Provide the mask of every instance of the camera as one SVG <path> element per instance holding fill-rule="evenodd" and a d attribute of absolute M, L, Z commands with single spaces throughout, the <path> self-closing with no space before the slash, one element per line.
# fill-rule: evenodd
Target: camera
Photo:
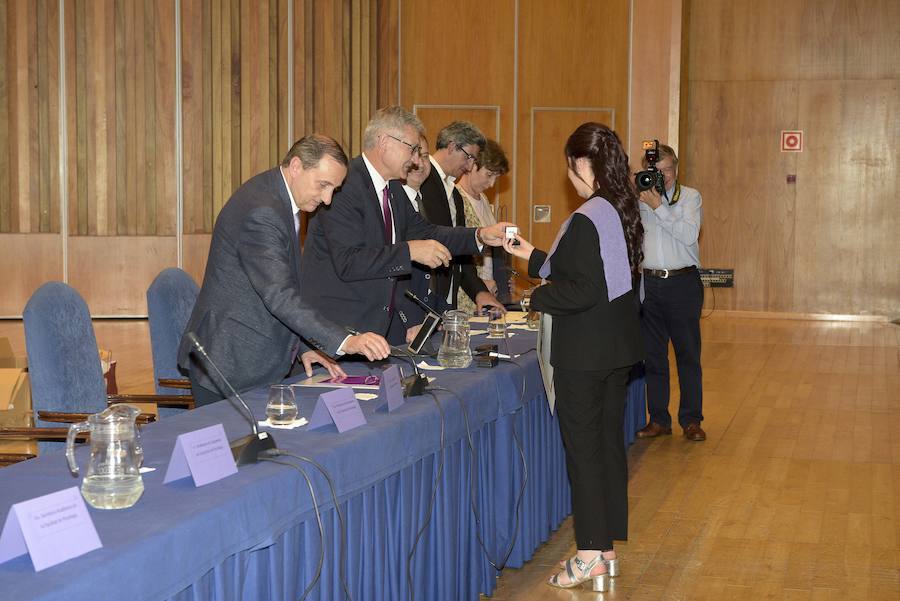
<path fill-rule="evenodd" d="M 659 159 L 659 144 L 658 140 L 643 140 L 642 145 L 645 155 L 645 159 L 647 166 L 645 170 L 638 172 L 635 176 L 635 185 L 639 193 L 650 189 L 654 189 L 661 195 L 665 195 L 665 179 L 663 173 L 656 168 L 656 164 Z"/>

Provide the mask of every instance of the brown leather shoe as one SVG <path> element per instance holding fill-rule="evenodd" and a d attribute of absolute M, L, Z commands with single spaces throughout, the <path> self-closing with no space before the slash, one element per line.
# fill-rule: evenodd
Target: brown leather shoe
<path fill-rule="evenodd" d="M 699 423 L 691 423 L 684 427 L 684 437 L 691 441 L 695 441 L 697 442 L 706 440 L 706 434 L 702 428 L 701 428 Z"/>
<path fill-rule="evenodd" d="M 636 437 L 641 439 L 654 438 L 663 435 L 671 435 L 672 431 L 671 427 L 664 427 L 657 423 L 651 421 L 648 425 L 636 432 Z"/>

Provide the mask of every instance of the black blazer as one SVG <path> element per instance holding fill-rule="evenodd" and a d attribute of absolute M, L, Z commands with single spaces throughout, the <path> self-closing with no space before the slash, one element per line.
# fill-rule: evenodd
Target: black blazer
<path fill-rule="evenodd" d="M 297 336 L 302 336 L 309 345 L 333 355 L 346 336 L 342 327 L 323 318 L 301 297 L 299 240 L 295 232 L 292 208 L 281 173 L 276 167 L 246 181 L 232 196 L 216 218 L 204 280 L 185 331 L 194 331 L 215 363 L 239 391 L 280 381 L 288 374 L 295 353 L 308 349 Z M 185 336 L 179 346 L 178 365 L 191 373 L 202 386 L 228 394 L 218 376 L 210 378 L 206 366 L 191 351 L 191 345 Z"/>
<path fill-rule="evenodd" d="M 395 308 L 398 316 L 406 329 L 422 323 L 425 317 L 425 310 L 404 295 L 404 291 L 408 289 L 426 304 L 436 311 L 440 308 L 432 285 L 434 281 L 431 268 L 417 263 L 412 263 L 410 275 L 397 278 L 397 288 L 395 292 Z M 398 203 L 402 203 L 404 198 L 412 206 L 407 194 L 400 180 L 393 180 L 388 183 L 391 194 L 398 199 Z"/>
<path fill-rule="evenodd" d="M 456 274 L 452 281 L 454 285 L 451 306 L 456 307 L 457 291 L 460 286 L 473 300 L 479 292 L 487 291 L 487 287 L 478 276 L 470 253 L 466 256 L 454 257 L 449 268 L 434 269 L 436 297 L 444 303 L 450 291 L 451 273 Z M 451 226 L 452 222 L 446 191 L 436 169 L 432 168 L 431 172 L 422 185 L 420 190 L 423 198 L 421 205 L 422 216 L 430 222 L 438 225 Z M 455 206 L 458 225 L 465 225 L 465 216 L 462 195 L 454 188 L 452 195 Z"/>
<path fill-rule="evenodd" d="M 597 230 L 588 217 L 576 213 L 551 259 L 551 280 L 533 291 L 531 299 L 531 307 L 554 317 L 551 338 L 551 364 L 555 367 L 578 370 L 606 370 L 633 365 L 643 358 L 643 347 L 640 328 L 638 303 L 634 289 L 612 301 L 608 300 L 606 283 Z M 546 252 L 535 249 L 530 258 L 528 268 L 530 276 L 538 279 L 538 273 L 547 256 Z"/>
<path fill-rule="evenodd" d="M 428 223 L 414 210 L 405 193 L 397 194 L 388 186 L 397 244 L 385 243 L 381 203 L 362 157 L 357 155 L 350 163 L 347 178 L 329 206 L 320 206 L 310 220 L 302 258 L 301 282 L 305 299 L 325 316 L 341 325 L 386 335 L 389 323 L 389 310 L 392 303 L 397 306 L 396 283 L 398 278 L 411 275 L 412 267 L 407 240 L 434 239 L 445 245 L 452 254 L 471 254 L 478 251 L 473 229 L 442 227 Z"/>

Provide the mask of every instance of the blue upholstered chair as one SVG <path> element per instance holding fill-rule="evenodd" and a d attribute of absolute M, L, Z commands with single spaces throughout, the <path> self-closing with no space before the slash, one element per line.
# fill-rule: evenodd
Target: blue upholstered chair
<path fill-rule="evenodd" d="M 101 411 L 109 404 L 121 402 L 154 402 L 160 406 L 193 407 L 193 400 L 182 397 L 150 395 L 107 395 L 96 340 L 88 307 L 76 290 L 61 282 L 50 282 L 41 286 L 28 301 L 23 314 L 32 396 L 36 428 L 0 428 L 0 439 L 21 436 L 43 441 L 40 446 L 41 452 L 63 448 L 61 443 L 48 441 L 64 441 L 67 424 L 83 420 L 87 415 Z M 144 422 L 153 416 L 142 416 Z"/>
<path fill-rule="evenodd" d="M 190 395 L 190 383 L 179 371 L 177 365 L 177 355 L 179 344 L 199 293 L 199 287 L 187 273 L 177 268 L 167 268 L 158 275 L 147 290 L 147 302 L 156 391 L 160 394 Z"/>

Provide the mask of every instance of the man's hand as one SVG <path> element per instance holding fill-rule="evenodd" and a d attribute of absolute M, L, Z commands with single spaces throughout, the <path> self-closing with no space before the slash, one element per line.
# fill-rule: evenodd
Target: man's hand
<path fill-rule="evenodd" d="M 414 326 L 407 329 L 406 336 L 406 343 L 409 344 L 413 341 L 419 332 L 421 328 L 422 324 L 419 324 Z"/>
<path fill-rule="evenodd" d="M 300 359 L 305 369 L 307 377 L 313 376 L 313 364 L 318 363 L 324 366 L 328 371 L 332 378 L 341 378 L 346 377 L 346 374 L 338 364 L 338 363 L 329 357 L 315 350 L 310 350 L 300 354 Z"/>
<path fill-rule="evenodd" d="M 651 189 L 640 192 L 640 201 L 648 205 L 652 209 L 657 209 L 662 203 L 661 195 L 654 189 Z"/>
<path fill-rule="evenodd" d="M 369 332 L 351 336 L 344 342 L 342 349 L 346 354 L 361 354 L 371 361 L 383 359 L 389 356 L 390 352 L 390 346 L 382 336 Z"/>
<path fill-rule="evenodd" d="M 434 268 L 442 265 L 445 267 L 449 266 L 451 255 L 448 249 L 438 241 L 429 239 L 430 240 L 411 240 L 407 241 L 410 251 L 410 257 L 412 261 Z"/>
<path fill-rule="evenodd" d="M 497 308 L 505 314 L 506 310 L 502 303 L 491 293 L 486 291 L 483 291 L 476 294 L 475 302 L 476 304 L 476 315 L 481 315 L 484 307 L 489 305 Z"/>
<path fill-rule="evenodd" d="M 514 227 L 515 224 L 507 222 L 500 222 L 493 225 L 479 228 L 478 229 L 478 236 L 485 245 L 497 247 L 502 245 L 505 238 L 505 233 L 506 227 Z"/>

